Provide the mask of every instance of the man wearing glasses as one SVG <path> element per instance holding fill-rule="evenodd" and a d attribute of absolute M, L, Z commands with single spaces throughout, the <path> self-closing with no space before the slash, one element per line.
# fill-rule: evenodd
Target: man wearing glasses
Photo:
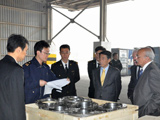
<path fill-rule="evenodd" d="M 74 96 L 78 95 L 76 93 L 75 83 L 79 81 L 80 79 L 79 70 L 77 62 L 73 61 L 74 60 L 69 60 L 70 50 L 70 46 L 66 44 L 60 46 L 60 50 L 61 60 L 53 64 L 52 63 L 51 69 L 59 79 L 65 78 L 69 78 L 70 79 L 70 83 L 62 88 L 62 92 L 57 92 L 57 90 L 53 89 L 52 92 L 52 98 L 56 99 L 59 98 L 63 97 L 64 96 Z"/>
<path fill-rule="evenodd" d="M 36 43 L 34 47 L 34 51 L 35 57 L 30 61 L 29 61 L 23 65 L 24 70 L 25 86 L 25 102 L 26 104 L 31 103 L 33 103 L 39 99 L 45 98 L 50 96 L 48 95 L 43 95 L 44 93 L 44 87 L 47 83 L 49 81 L 55 80 L 57 79 L 55 75 L 50 69 L 48 65 L 43 62 L 46 62 L 49 54 L 49 47 L 50 47 L 48 43 L 42 40 Z"/>

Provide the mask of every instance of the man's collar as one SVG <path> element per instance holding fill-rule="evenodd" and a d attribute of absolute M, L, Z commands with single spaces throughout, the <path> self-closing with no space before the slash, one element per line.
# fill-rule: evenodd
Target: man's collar
<path fill-rule="evenodd" d="M 101 69 L 108 69 L 109 67 L 109 63 L 108 66 L 104 68 L 102 66 Z"/>
<path fill-rule="evenodd" d="M 152 61 L 153 63 L 153 60 L 147 63 L 143 66 L 143 72 Z"/>
<path fill-rule="evenodd" d="M 41 66 L 40 64 L 36 58 L 34 56 L 33 59 L 32 59 L 34 63 L 37 67 L 43 66 L 44 65 L 43 61 Z"/>
<path fill-rule="evenodd" d="M 62 62 L 64 61 L 62 59 L 61 61 L 64 67 L 66 66 L 64 65 L 67 64 L 67 67 L 69 67 L 69 61 L 68 59 L 67 63 Z"/>

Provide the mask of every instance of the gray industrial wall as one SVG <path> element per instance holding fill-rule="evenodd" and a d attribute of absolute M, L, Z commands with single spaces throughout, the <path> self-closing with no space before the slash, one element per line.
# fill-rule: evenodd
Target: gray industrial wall
<path fill-rule="evenodd" d="M 45 3 L 41 3 L 35 2 L 31 0 L 0 0 L 0 58 L 3 58 L 4 56 L 7 52 L 6 48 L 7 40 L 8 36 L 14 33 L 16 34 L 20 34 L 26 37 L 29 41 L 29 50 L 25 59 L 21 64 L 29 60 L 34 56 L 33 47 L 35 43 L 36 42 L 42 39 L 45 40 L 47 40 L 47 10 L 46 5 Z"/>

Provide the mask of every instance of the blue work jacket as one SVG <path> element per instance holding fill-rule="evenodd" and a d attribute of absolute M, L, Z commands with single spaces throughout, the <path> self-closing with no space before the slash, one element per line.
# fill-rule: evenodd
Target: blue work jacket
<path fill-rule="evenodd" d="M 33 103 L 39 99 L 45 98 L 50 96 L 49 95 L 45 95 L 44 97 L 43 93 L 44 95 L 44 87 L 45 86 L 41 87 L 39 81 L 41 80 L 45 80 L 46 82 L 51 81 L 58 79 L 55 75 L 51 70 L 48 65 L 44 63 L 41 66 L 35 57 L 30 61 L 28 62 L 23 65 L 24 73 L 24 77 L 25 83 L 24 81 L 25 85 L 24 83 L 25 91 L 25 102 L 26 104 L 31 103 Z"/>

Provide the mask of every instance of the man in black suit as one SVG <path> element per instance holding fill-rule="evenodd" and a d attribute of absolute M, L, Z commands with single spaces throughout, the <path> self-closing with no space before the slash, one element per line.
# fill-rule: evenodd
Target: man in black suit
<path fill-rule="evenodd" d="M 140 48 L 142 49 L 138 50 L 137 57 L 137 64 L 142 67 L 143 72 L 142 73 L 141 77 L 140 77 L 138 82 L 134 90 L 133 96 L 133 100 L 134 104 L 139 106 L 139 117 L 146 115 L 150 115 L 159 116 L 160 114 L 160 78 L 160 71 L 156 64 L 153 61 L 155 56 L 151 48 L 147 47 L 145 48 Z"/>
<path fill-rule="evenodd" d="M 137 55 L 138 49 L 135 49 L 132 54 L 134 64 L 135 65 L 131 66 L 131 77 L 130 82 L 128 86 L 128 91 L 127 95 L 129 99 L 130 99 L 132 104 L 133 104 L 133 92 L 136 85 L 138 81 L 139 77 L 139 72 L 141 67 L 137 65 Z"/>
<path fill-rule="evenodd" d="M 7 44 L 7 50 L 8 54 L 1 60 L 0 61 L 0 119 L 3 120 L 26 120 L 25 112 L 24 93 L 24 75 L 22 67 L 16 62 L 18 62 L 22 61 L 25 58 L 27 50 L 28 50 L 28 41 L 23 36 L 19 35 L 12 34 L 8 39 Z"/>
<path fill-rule="evenodd" d="M 104 47 L 100 46 L 99 46 L 95 48 L 95 59 L 88 62 L 88 73 L 90 81 L 90 85 L 88 91 L 88 95 L 90 98 L 94 98 L 94 91 L 95 91 L 93 86 L 92 71 L 93 70 L 96 68 L 100 67 L 99 60 L 99 53 L 106 50 Z"/>
<path fill-rule="evenodd" d="M 101 68 L 97 68 L 93 70 L 93 82 L 95 90 L 94 98 L 99 99 L 111 101 L 115 101 L 115 102 L 117 101 L 121 91 L 121 80 L 120 71 L 113 67 L 109 65 L 109 63 L 111 59 L 111 52 L 107 51 L 104 51 L 100 53 L 100 64 Z"/>
<path fill-rule="evenodd" d="M 66 44 L 60 46 L 60 50 L 61 60 L 53 64 L 52 63 L 51 69 L 59 79 L 65 78 L 69 78 L 70 79 L 70 83 L 67 85 L 63 87 L 62 88 L 62 92 L 57 92 L 57 90 L 55 89 L 52 90 L 52 98 L 56 98 L 55 99 L 65 96 L 75 96 L 77 95 L 75 85 L 75 83 L 79 81 L 80 79 L 78 64 L 78 63 L 72 60 L 69 60 L 70 50 L 70 46 Z"/>
<path fill-rule="evenodd" d="M 113 58 L 110 63 L 110 65 L 116 68 L 120 71 L 122 70 L 122 66 L 121 62 L 118 58 L 118 53 L 113 53 Z"/>

